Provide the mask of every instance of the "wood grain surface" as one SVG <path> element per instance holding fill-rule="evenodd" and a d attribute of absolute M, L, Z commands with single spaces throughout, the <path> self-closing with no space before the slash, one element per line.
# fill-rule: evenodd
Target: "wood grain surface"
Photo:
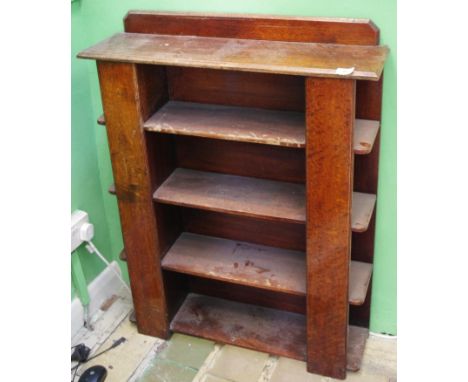
<path fill-rule="evenodd" d="M 265 352 L 276 355 L 297 359 L 302 361 L 306 359 L 306 320 L 304 315 L 230 301 L 192 293 L 187 296 L 185 301 L 171 323 L 171 330 L 212 340 Z M 355 371 L 359 369 L 368 333 L 367 329 L 350 326 L 350 337 L 349 349 L 345 367 L 349 366 L 349 370 Z"/>
<path fill-rule="evenodd" d="M 78 58 L 145 64 L 205 68 L 309 76 L 320 77 L 363 79 L 374 81 L 379 80 L 388 51 L 387 46 L 369 46 L 288 42 L 240 39 L 233 39 L 190 36 L 177 36 L 131 33 L 118 33 L 111 37 L 79 53 Z"/>
<path fill-rule="evenodd" d="M 305 222 L 305 190 L 303 185 L 223 174 L 204 172 L 178 168 L 171 175 L 154 193 L 154 199 L 158 202 L 227 213 L 288 222 Z"/>
<path fill-rule="evenodd" d="M 379 29 L 369 19 L 345 18 L 329 18 L 323 17 L 245 14 L 237 14 L 182 12 L 166 12 L 133 10 L 128 12 L 124 20 L 125 32 L 216 37 L 282 41 L 320 42 L 327 43 L 365 45 L 373 45 L 379 34 Z"/>
<path fill-rule="evenodd" d="M 131 284 L 132 296 L 140 333 L 166 338 L 168 337 L 169 324 L 166 312 L 166 303 L 160 264 L 160 250 L 158 238 L 156 234 L 156 219 L 153 208 L 151 177 L 149 170 L 144 131 L 141 124 L 143 119 L 139 102 L 137 70 L 133 64 L 98 62 L 98 69 L 102 99 L 106 120 L 106 124 L 120 217 Z"/>
<path fill-rule="evenodd" d="M 306 296 L 306 260 L 304 252 L 288 250 L 273 247 L 257 245 L 251 243 L 189 233 L 182 233 L 163 259 L 162 264 L 163 269 L 212 279 L 285 293 L 301 295 Z M 372 271 L 372 265 L 359 262 L 351 262 L 350 269 L 350 276 L 349 299 L 350 304 L 359 305 L 364 302 Z"/>
<path fill-rule="evenodd" d="M 306 211 L 305 186 L 298 184 L 273 181 L 255 178 L 177 168 L 159 188 L 154 192 L 154 199 L 161 203 L 190 207 L 244 216 L 295 223 L 306 223 Z M 357 232 L 365 232 L 373 213 L 376 199 L 375 195 L 362 193 L 352 193 L 352 200 L 351 229 Z M 329 217 L 324 214 L 316 224 L 324 224 Z"/>
<path fill-rule="evenodd" d="M 351 249 L 351 219 L 353 176 L 353 152 L 352 148 L 355 112 L 355 80 L 346 80 L 308 78 L 306 82 L 307 164 L 307 219 L 306 230 L 307 252 L 307 370 L 311 372 L 342 379 L 346 377 L 349 269 Z"/>
<path fill-rule="evenodd" d="M 288 147 L 305 148 L 305 117 L 304 113 L 285 111 L 276 111 L 252 108 L 216 105 L 175 101 L 170 101 L 144 123 L 144 127 L 147 131 L 234 141 L 255 143 Z M 371 152 L 379 127 L 379 123 L 375 121 L 356 119 L 353 143 L 353 147 L 356 154 L 367 154 Z"/>

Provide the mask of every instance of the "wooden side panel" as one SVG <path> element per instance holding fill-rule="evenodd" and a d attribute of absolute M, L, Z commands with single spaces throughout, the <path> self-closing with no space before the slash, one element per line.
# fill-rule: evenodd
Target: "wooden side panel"
<path fill-rule="evenodd" d="M 306 82 L 306 147 L 307 223 L 306 227 L 307 267 L 307 335 L 308 339 L 307 354 L 307 370 L 311 372 L 342 379 L 346 378 L 346 355 L 348 320 L 348 292 L 351 239 L 351 214 L 353 175 L 353 154 L 352 147 L 355 112 L 355 81 L 308 78 Z"/>
<path fill-rule="evenodd" d="M 138 86 L 137 69 L 135 65 L 103 62 L 98 62 L 98 69 L 112 163 L 117 197 L 131 283 L 133 299 L 139 332 L 167 339 L 168 333 L 168 321 L 165 295 L 160 264 L 160 255 L 161 251 L 156 228 L 156 219 L 153 208 L 151 178 L 147 157 L 147 150 L 144 132 L 142 127 L 143 119 Z"/>

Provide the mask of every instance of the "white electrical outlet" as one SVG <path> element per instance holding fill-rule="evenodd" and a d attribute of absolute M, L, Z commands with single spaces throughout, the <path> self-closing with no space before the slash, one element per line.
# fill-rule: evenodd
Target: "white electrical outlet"
<path fill-rule="evenodd" d="M 81 210 L 77 210 L 72 213 L 71 220 L 71 251 L 73 251 L 78 247 L 85 241 L 89 241 L 93 238 L 94 234 L 94 228 L 93 224 L 89 223 L 89 217 L 87 213 Z"/>

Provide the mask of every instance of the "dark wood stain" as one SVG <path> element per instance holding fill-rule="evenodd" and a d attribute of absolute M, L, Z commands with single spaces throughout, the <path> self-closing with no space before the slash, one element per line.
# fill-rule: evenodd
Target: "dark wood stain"
<path fill-rule="evenodd" d="M 353 179 L 353 156 L 352 145 L 355 108 L 355 82 L 351 80 L 322 79 L 308 78 L 306 82 L 307 159 L 307 225 L 306 229 L 307 241 L 307 334 L 308 342 L 307 367 L 308 371 L 340 378 L 346 378 L 347 337 L 348 323 L 348 296 L 349 268 L 351 249 L 351 229 L 350 225 Z"/>

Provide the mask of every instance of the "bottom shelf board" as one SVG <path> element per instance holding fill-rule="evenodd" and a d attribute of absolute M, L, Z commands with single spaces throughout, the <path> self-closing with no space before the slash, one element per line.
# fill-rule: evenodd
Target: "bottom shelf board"
<path fill-rule="evenodd" d="M 200 337 L 219 342 L 252 349 L 259 351 L 304 361 L 306 357 L 306 319 L 304 315 L 216 298 L 190 293 L 175 316 L 171 323 L 172 331 Z M 348 360 L 347 369 L 351 371 L 357 371 L 360 367 L 366 340 L 368 336 L 368 330 L 364 328 L 349 326 L 348 347 Z"/>

